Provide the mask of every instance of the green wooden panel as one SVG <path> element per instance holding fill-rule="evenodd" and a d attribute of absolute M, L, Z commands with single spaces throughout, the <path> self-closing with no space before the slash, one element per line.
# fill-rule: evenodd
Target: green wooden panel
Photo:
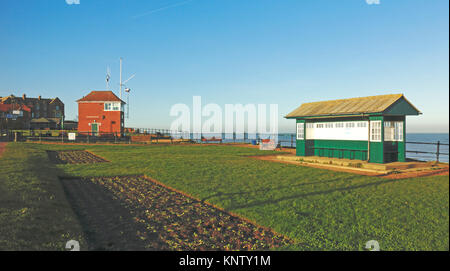
<path fill-rule="evenodd" d="M 408 101 L 403 98 L 402 98 L 397 101 L 384 112 L 384 114 L 389 115 L 419 115 L 420 112 L 415 109 Z"/>
<path fill-rule="evenodd" d="M 305 149 L 306 144 L 306 140 L 300 140 L 296 140 L 296 155 L 299 156 L 305 156 L 306 154 L 306 147 Z M 296 123 L 301 123 L 305 124 L 305 120 L 299 119 L 297 119 Z M 305 126 L 304 133 L 304 138 L 306 139 L 306 128 Z M 297 129 L 296 131 L 296 138 L 297 136 Z"/>
<path fill-rule="evenodd" d="M 305 140 L 297 140 L 296 145 L 296 155 L 299 156 L 306 156 Z"/>
<path fill-rule="evenodd" d="M 375 163 L 384 163 L 384 142 L 383 144 L 384 138 L 384 117 L 382 116 L 372 116 L 368 118 L 372 121 L 381 120 L 381 142 L 370 142 L 370 161 L 368 162 Z"/>
<path fill-rule="evenodd" d="M 348 159 L 363 160 L 367 160 L 367 141 L 333 140 L 308 140 L 312 143 L 308 144 L 309 150 L 307 150 L 308 153 L 315 156 L 327 157 Z"/>
<path fill-rule="evenodd" d="M 398 143 L 398 153 L 399 151 L 398 157 L 398 161 L 401 162 L 406 162 L 406 119 L 404 116 L 403 131 L 403 141 L 399 142 Z"/>

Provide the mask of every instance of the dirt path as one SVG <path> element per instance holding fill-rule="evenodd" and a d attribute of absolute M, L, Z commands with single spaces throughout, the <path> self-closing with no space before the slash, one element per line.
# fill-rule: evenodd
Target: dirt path
<path fill-rule="evenodd" d="M 309 167 L 331 170 L 335 171 L 351 173 L 368 176 L 373 176 L 380 177 L 388 179 L 402 179 L 419 177 L 434 176 L 442 176 L 449 175 L 449 165 L 443 165 L 441 169 L 425 169 L 421 171 L 413 171 L 396 173 L 384 174 L 379 174 L 381 173 L 367 171 L 348 168 L 328 166 L 327 165 L 308 163 L 302 163 L 291 161 L 281 160 L 276 157 L 279 155 L 267 155 L 265 156 L 247 156 L 250 158 L 267 161 L 289 164 L 301 165 Z"/>
<path fill-rule="evenodd" d="M 399 179 L 414 178 L 418 177 L 439 176 L 448 176 L 449 174 L 449 166 L 447 165 L 442 168 L 443 169 L 429 170 L 417 171 L 398 173 L 394 173 L 382 176 L 381 177 L 389 179 Z"/>
<path fill-rule="evenodd" d="M 7 143 L 5 142 L 0 142 L 0 158 L 5 150 Z"/>

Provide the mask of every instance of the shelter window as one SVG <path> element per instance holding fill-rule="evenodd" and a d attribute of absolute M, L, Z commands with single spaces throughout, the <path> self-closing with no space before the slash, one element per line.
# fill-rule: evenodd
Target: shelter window
<path fill-rule="evenodd" d="M 353 122 L 347 122 L 346 124 L 346 128 L 354 128 L 355 127 L 355 123 Z"/>
<path fill-rule="evenodd" d="M 385 140 L 388 141 L 403 141 L 403 122 L 386 121 L 384 124 L 384 132 Z"/>
<path fill-rule="evenodd" d="M 381 121 L 371 121 L 371 126 L 370 137 L 371 141 L 376 142 L 381 142 L 381 132 L 382 130 Z"/>
<path fill-rule="evenodd" d="M 304 140 L 304 123 L 297 123 L 297 140 Z"/>
<path fill-rule="evenodd" d="M 394 126 L 395 132 L 394 139 L 397 141 L 403 141 L 404 139 L 404 130 L 403 132 L 404 123 L 400 121 L 401 122 L 395 122 Z"/>

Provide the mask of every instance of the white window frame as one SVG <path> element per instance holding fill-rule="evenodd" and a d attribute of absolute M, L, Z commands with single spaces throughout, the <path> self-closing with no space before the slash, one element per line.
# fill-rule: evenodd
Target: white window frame
<path fill-rule="evenodd" d="M 104 105 L 104 111 L 121 111 L 122 107 L 120 102 L 105 102 Z"/>
<path fill-rule="evenodd" d="M 112 111 L 112 103 L 106 103 L 105 101 L 104 106 L 104 111 Z"/>
<path fill-rule="evenodd" d="M 402 121 L 396 121 L 398 122 L 394 122 L 394 137 L 395 141 L 398 141 L 403 142 L 404 140 L 404 122 Z"/>
<path fill-rule="evenodd" d="M 385 121 L 384 124 L 384 140 L 387 141 L 398 142 L 402 142 L 404 139 L 404 133 L 403 129 L 404 123 L 403 121 Z"/>
<path fill-rule="evenodd" d="M 382 140 L 382 121 L 380 120 L 376 120 L 374 121 L 370 121 L 370 141 L 373 142 L 381 142 Z"/>
<path fill-rule="evenodd" d="M 297 123 L 297 140 L 305 140 L 305 123 Z"/>
<path fill-rule="evenodd" d="M 120 103 L 113 103 L 112 106 L 112 111 L 120 111 L 121 110 L 121 106 Z"/>

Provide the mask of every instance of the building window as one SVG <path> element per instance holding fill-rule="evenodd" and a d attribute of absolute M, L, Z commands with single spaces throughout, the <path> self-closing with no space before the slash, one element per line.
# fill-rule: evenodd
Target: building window
<path fill-rule="evenodd" d="M 326 123 L 325 126 L 325 128 L 333 128 L 334 127 L 333 123 Z"/>
<path fill-rule="evenodd" d="M 316 128 L 324 128 L 324 124 L 320 123 L 317 123 L 316 126 Z"/>
<path fill-rule="evenodd" d="M 306 128 L 313 129 L 314 127 L 314 123 L 306 123 Z"/>
<path fill-rule="evenodd" d="M 382 129 L 381 125 L 381 121 L 371 121 L 370 123 L 371 127 L 370 134 L 370 140 L 374 142 L 381 142 L 381 133 Z"/>
<path fill-rule="evenodd" d="M 110 102 L 108 103 L 104 103 L 104 111 L 120 111 L 121 109 L 121 104 L 119 103 L 114 103 Z"/>
<path fill-rule="evenodd" d="M 55 107 L 55 110 L 60 110 L 60 108 L 57 104 Z"/>
<path fill-rule="evenodd" d="M 395 132 L 394 139 L 397 141 L 403 141 L 404 139 L 404 132 L 403 130 L 404 124 L 401 120 L 400 122 L 395 122 Z"/>
<path fill-rule="evenodd" d="M 385 141 L 403 141 L 403 122 L 386 121 L 384 124 L 384 131 Z"/>
<path fill-rule="evenodd" d="M 357 125 L 358 128 L 366 128 L 366 122 L 358 122 Z"/>
<path fill-rule="evenodd" d="M 297 140 L 304 140 L 304 125 L 305 127 L 304 123 L 297 123 Z"/>

